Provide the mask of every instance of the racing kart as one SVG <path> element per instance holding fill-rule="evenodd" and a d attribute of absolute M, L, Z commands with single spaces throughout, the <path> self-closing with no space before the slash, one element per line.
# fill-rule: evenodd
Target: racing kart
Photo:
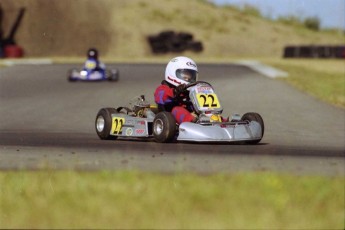
<path fill-rule="evenodd" d="M 105 80 L 114 81 L 118 81 L 119 79 L 119 71 L 116 69 L 102 69 L 92 70 L 84 69 L 80 70 L 76 69 L 72 69 L 68 71 L 67 77 L 70 82 L 81 81 L 101 81 Z"/>
<path fill-rule="evenodd" d="M 179 125 L 176 123 L 175 119 L 171 113 L 166 111 L 160 111 L 156 105 L 153 105 L 146 101 L 144 95 L 136 97 L 129 103 L 129 107 L 107 108 L 100 109 L 96 116 L 95 123 L 96 132 L 100 139 L 105 140 L 114 140 L 119 137 L 124 138 L 152 138 L 157 142 L 163 143 L 176 141 L 199 142 L 243 142 L 249 144 L 256 144 L 260 142 L 264 134 L 264 123 L 262 117 L 257 113 L 253 112 L 245 113 L 242 117 L 238 114 L 234 114 L 227 121 L 223 121 L 221 114 L 223 110 L 217 95 L 210 83 L 202 81 L 197 81 L 186 86 L 189 91 L 190 101 L 198 119 L 196 123 L 190 122 L 184 122 Z"/>

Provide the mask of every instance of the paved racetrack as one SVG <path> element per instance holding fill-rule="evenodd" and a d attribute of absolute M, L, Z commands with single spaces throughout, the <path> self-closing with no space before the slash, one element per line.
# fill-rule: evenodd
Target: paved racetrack
<path fill-rule="evenodd" d="M 127 140 L 105 141 L 99 140 L 94 128 L 95 115 L 101 107 L 125 106 L 131 98 L 143 94 L 153 103 L 153 90 L 161 81 L 164 75 L 165 64 L 115 64 L 107 66 L 120 69 L 120 78 L 118 82 L 71 83 L 67 81 L 66 71 L 79 65 L 60 65 L 19 65 L 0 69 L 0 169 L 5 170 L 50 168 L 55 169 L 97 170 L 108 169 L 126 169 L 168 173 L 175 172 L 194 172 L 198 173 L 264 171 L 277 171 L 298 174 L 345 175 L 344 157 L 345 137 L 344 110 L 331 106 L 301 92 L 281 81 L 268 78 L 250 70 L 244 66 L 232 64 L 199 64 L 200 80 L 209 81 L 215 87 L 224 108 L 224 114 L 252 112 L 260 112 L 265 122 L 265 134 L 260 145 L 212 144 L 178 143 L 160 144 L 150 140 Z"/>

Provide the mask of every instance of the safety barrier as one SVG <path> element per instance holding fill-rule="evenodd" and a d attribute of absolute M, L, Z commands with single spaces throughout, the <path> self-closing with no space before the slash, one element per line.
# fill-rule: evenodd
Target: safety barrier
<path fill-rule="evenodd" d="M 284 49 L 283 57 L 286 58 L 345 58 L 345 45 L 335 45 L 331 46 L 323 45 L 303 45 L 299 46 L 286 46 Z"/>
<path fill-rule="evenodd" d="M 195 52 L 199 52 L 203 51 L 203 46 L 202 42 L 193 40 L 194 37 L 193 34 L 184 32 L 178 32 L 178 33 L 168 30 L 170 31 L 163 31 L 156 35 L 151 35 L 147 37 L 148 42 L 151 48 L 152 52 L 157 54 L 161 53 L 176 52 L 174 53 L 182 52 L 188 50 L 194 51 Z"/>

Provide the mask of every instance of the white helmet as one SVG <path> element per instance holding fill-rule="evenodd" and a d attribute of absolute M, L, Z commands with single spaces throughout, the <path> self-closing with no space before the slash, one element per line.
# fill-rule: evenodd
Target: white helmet
<path fill-rule="evenodd" d="M 165 80 L 171 84 L 175 86 L 177 86 L 181 84 L 187 84 L 195 82 L 198 80 L 198 71 L 196 63 L 191 59 L 186 57 L 180 56 L 181 57 L 176 57 L 171 60 L 168 64 L 166 68 L 165 75 Z"/>

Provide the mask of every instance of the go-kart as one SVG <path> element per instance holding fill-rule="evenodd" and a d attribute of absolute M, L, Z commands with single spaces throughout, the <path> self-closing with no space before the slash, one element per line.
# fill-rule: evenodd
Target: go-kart
<path fill-rule="evenodd" d="M 69 69 L 67 76 L 68 80 L 72 82 L 79 81 L 101 81 L 105 80 L 114 81 L 118 81 L 119 79 L 119 71 L 116 69 L 95 69 L 97 70 L 84 69 L 80 70 L 76 69 L 71 69 L 70 71 Z"/>
<path fill-rule="evenodd" d="M 176 141 L 199 142 L 243 142 L 249 144 L 256 144 L 260 142 L 263 137 L 264 131 L 264 123 L 262 118 L 259 114 L 254 112 L 246 113 L 242 116 L 238 114 L 234 114 L 227 121 L 223 121 L 221 114 L 223 110 L 217 95 L 210 83 L 199 81 L 186 86 L 189 92 L 190 101 L 198 118 L 197 123 L 189 122 L 184 122 L 179 125 L 176 123 L 175 119 L 171 113 L 166 111 L 159 111 L 158 107 L 147 102 L 144 95 L 136 97 L 129 103 L 129 107 L 107 108 L 100 109 L 96 117 L 95 122 L 96 132 L 100 139 L 105 140 L 114 140 L 119 137 L 124 138 L 152 138 L 157 142 L 163 143 Z"/>

